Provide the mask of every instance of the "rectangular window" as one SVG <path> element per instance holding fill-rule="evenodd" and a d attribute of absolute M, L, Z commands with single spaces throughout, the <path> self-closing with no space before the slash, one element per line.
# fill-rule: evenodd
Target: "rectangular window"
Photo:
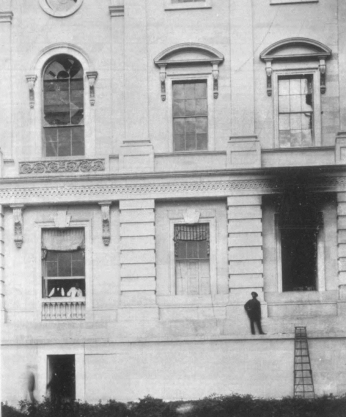
<path fill-rule="evenodd" d="M 207 91 L 207 81 L 191 81 L 187 82 L 173 82 L 173 131 L 174 151 L 183 151 L 204 150 L 208 150 L 208 114 Z"/>
<path fill-rule="evenodd" d="M 210 294 L 210 271 L 209 248 L 210 244 L 209 229 L 209 224 L 197 224 L 193 225 L 174 225 L 175 256 L 176 295 L 195 295 Z"/>
<path fill-rule="evenodd" d="M 322 219 L 321 215 L 316 209 L 318 203 L 315 198 L 311 197 L 307 198 L 297 198 L 293 196 L 285 196 L 282 201 L 282 205 L 279 217 L 279 227 L 281 242 L 282 282 L 282 291 L 308 291 L 317 290 L 318 274 L 317 262 L 318 250 L 318 237 L 322 224 Z"/>
<path fill-rule="evenodd" d="M 280 76 L 278 79 L 278 115 L 279 147 L 307 147 L 313 145 L 313 128 L 314 122 L 313 99 L 313 75 L 296 75 L 294 76 Z"/>
<path fill-rule="evenodd" d="M 43 283 L 42 294 L 43 298 L 52 297 L 81 297 L 85 296 L 85 270 L 84 247 L 84 229 L 76 228 L 67 228 L 65 229 L 43 229 L 42 234 L 42 250 L 43 272 Z"/>
<path fill-rule="evenodd" d="M 75 387 L 76 383 L 75 372 L 75 355 L 48 355 L 48 379 L 47 384 L 48 394 L 52 402 L 56 405 L 60 405 L 75 399 L 75 393 L 76 391 Z"/>

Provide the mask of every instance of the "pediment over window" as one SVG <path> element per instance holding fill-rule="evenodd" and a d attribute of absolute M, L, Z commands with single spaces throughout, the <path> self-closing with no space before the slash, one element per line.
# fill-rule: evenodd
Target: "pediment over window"
<path fill-rule="evenodd" d="M 260 58 L 264 61 L 273 60 L 282 60 L 307 59 L 311 58 L 315 59 L 319 59 L 323 58 L 326 59 L 330 57 L 332 53 L 331 49 L 319 42 L 311 39 L 305 38 L 295 37 L 297 38 L 290 38 L 282 40 L 273 44 L 268 47 L 260 54 Z"/>
<path fill-rule="evenodd" d="M 267 91 L 268 97 L 272 95 L 272 62 L 283 61 L 291 62 L 298 61 L 306 61 L 317 60 L 321 76 L 320 79 L 320 90 L 323 95 L 326 90 L 325 78 L 326 70 L 326 61 L 332 54 L 331 49 L 318 41 L 306 38 L 296 37 L 282 40 L 275 43 L 266 48 L 260 55 L 260 59 L 266 63 L 267 87 Z"/>
<path fill-rule="evenodd" d="M 179 65 L 198 65 L 211 64 L 211 71 L 214 81 L 214 98 L 218 98 L 218 85 L 219 65 L 223 62 L 224 58 L 223 54 L 222 54 L 214 48 L 203 44 L 190 42 L 192 43 L 188 43 L 178 44 L 170 47 L 161 52 L 154 59 L 154 64 L 160 68 L 161 98 L 164 102 L 166 98 L 166 88 L 165 84 L 166 76 L 166 68 L 170 66 Z"/>
<path fill-rule="evenodd" d="M 155 57 L 154 61 L 157 66 L 172 64 L 206 63 L 220 63 L 224 60 L 224 56 L 220 52 L 213 48 L 209 46 L 197 43 L 184 43 L 169 47 Z"/>

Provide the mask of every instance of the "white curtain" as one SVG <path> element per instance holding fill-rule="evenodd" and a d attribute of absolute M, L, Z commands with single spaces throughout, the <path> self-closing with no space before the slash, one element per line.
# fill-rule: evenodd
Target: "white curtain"
<path fill-rule="evenodd" d="M 84 238 L 84 229 L 80 228 L 68 228 L 64 229 L 42 229 L 42 249 L 46 250 L 61 251 L 71 251 L 79 249 L 85 247 Z"/>

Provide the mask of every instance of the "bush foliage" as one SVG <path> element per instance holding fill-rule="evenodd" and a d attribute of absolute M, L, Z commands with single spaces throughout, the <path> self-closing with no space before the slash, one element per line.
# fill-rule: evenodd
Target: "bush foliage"
<path fill-rule="evenodd" d="M 176 417 L 180 416 L 189 417 L 318 417 L 346 417 L 346 395 L 340 397 L 328 396 L 319 397 L 311 400 L 287 397 L 282 399 L 258 399 L 248 395 L 231 395 L 229 396 L 211 396 L 203 399 L 192 401 L 165 402 L 148 396 L 136 402 L 122 403 L 111 399 L 106 403 L 90 404 L 77 401 L 60 405 L 54 404 L 46 397 L 41 403 L 31 404 L 26 401 L 20 401 L 19 410 L 2 403 L 1 408 L 3 417 L 20 417 L 24 416 L 45 417 Z"/>

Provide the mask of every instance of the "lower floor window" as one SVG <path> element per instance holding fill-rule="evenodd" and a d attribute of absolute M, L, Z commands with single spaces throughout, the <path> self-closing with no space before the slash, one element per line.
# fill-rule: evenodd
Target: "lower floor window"
<path fill-rule="evenodd" d="M 279 227 L 281 243 L 282 279 L 282 291 L 306 291 L 317 290 L 318 272 L 317 264 L 318 248 L 318 238 L 322 225 L 322 215 L 317 211 L 318 203 L 317 198 L 311 195 L 299 196 L 287 195 L 283 197 L 281 207 L 279 218 Z"/>
<path fill-rule="evenodd" d="M 48 394 L 52 402 L 57 403 L 64 403 L 75 399 L 75 355 L 49 355 L 47 364 L 48 368 L 48 382 L 47 384 Z"/>
<path fill-rule="evenodd" d="M 43 298 L 52 297 L 81 297 L 85 296 L 85 272 L 84 239 L 84 230 L 75 228 L 68 228 L 64 229 L 44 229 L 42 233 L 42 245 L 43 273 L 42 294 Z"/>
<path fill-rule="evenodd" d="M 209 240 L 209 224 L 195 224 L 191 225 L 175 225 L 174 230 L 175 252 L 175 265 L 176 295 L 195 295 L 210 294 L 210 281 Z"/>

